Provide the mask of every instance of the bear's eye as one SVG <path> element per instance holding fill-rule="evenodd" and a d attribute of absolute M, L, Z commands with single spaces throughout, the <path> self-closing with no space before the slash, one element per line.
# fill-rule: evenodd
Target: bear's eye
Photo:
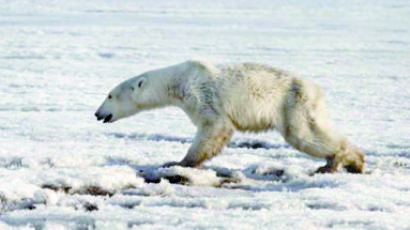
<path fill-rule="evenodd" d="M 108 99 L 112 99 L 112 96 L 110 95 L 108 95 Z"/>

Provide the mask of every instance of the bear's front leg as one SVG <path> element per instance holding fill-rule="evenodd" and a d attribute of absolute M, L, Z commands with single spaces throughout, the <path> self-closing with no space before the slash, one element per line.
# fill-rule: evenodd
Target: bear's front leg
<path fill-rule="evenodd" d="M 203 162 L 211 158 L 221 152 L 223 148 L 230 139 L 233 133 L 233 129 L 232 126 L 221 121 L 217 121 L 215 122 L 208 123 L 198 128 L 198 130 L 193 144 L 189 149 L 187 155 L 183 159 L 183 160 L 177 164 L 186 167 L 195 167 L 199 166 Z"/>

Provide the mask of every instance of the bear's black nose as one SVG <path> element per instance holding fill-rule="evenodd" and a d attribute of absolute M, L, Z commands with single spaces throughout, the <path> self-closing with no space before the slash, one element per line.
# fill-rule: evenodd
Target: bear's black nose
<path fill-rule="evenodd" d="M 104 118 L 98 114 L 100 113 L 96 112 L 94 115 L 96 116 L 98 121 L 102 119 Z"/>

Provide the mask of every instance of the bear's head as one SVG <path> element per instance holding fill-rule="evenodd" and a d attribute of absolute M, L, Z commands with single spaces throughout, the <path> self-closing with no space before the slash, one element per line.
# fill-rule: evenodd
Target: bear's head
<path fill-rule="evenodd" d="M 104 123 L 117 121 L 122 118 L 129 117 L 146 108 L 149 103 L 145 99 L 145 95 L 146 87 L 148 84 L 147 76 L 141 75 L 123 82 L 114 88 L 108 95 L 102 104 L 95 113 L 97 120 L 103 120 Z"/>

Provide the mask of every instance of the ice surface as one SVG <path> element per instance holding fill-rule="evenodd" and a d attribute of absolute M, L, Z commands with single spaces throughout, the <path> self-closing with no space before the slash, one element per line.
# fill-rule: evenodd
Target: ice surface
<path fill-rule="evenodd" d="M 410 2 L 406 0 L 266 1 L 181 1 L 95 1 L 10 1 L 0 0 L 0 229 L 249 229 L 410 229 Z M 308 78 L 323 86 L 331 115 L 337 125 L 352 141 L 365 150 L 367 167 L 365 175 L 339 174 L 309 176 L 313 170 L 325 163 L 290 148 L 279 135 L 273 132 L 258 134 L 235 134 L 231 144 L 217 157 L 206 163 L 204 169 L 186 169 L 179 167 L 157 169 L 161 164 L 182 159 L 192 141 L 196 129 L 180 110 L 169 108 L 142 113 L 134 117 L 106 125 L 96 122 L 93 114 L 110 89 L 123 80 L 145 71 L 199 57 L 216 62 L 252 61 L 266 63 Z"/>

